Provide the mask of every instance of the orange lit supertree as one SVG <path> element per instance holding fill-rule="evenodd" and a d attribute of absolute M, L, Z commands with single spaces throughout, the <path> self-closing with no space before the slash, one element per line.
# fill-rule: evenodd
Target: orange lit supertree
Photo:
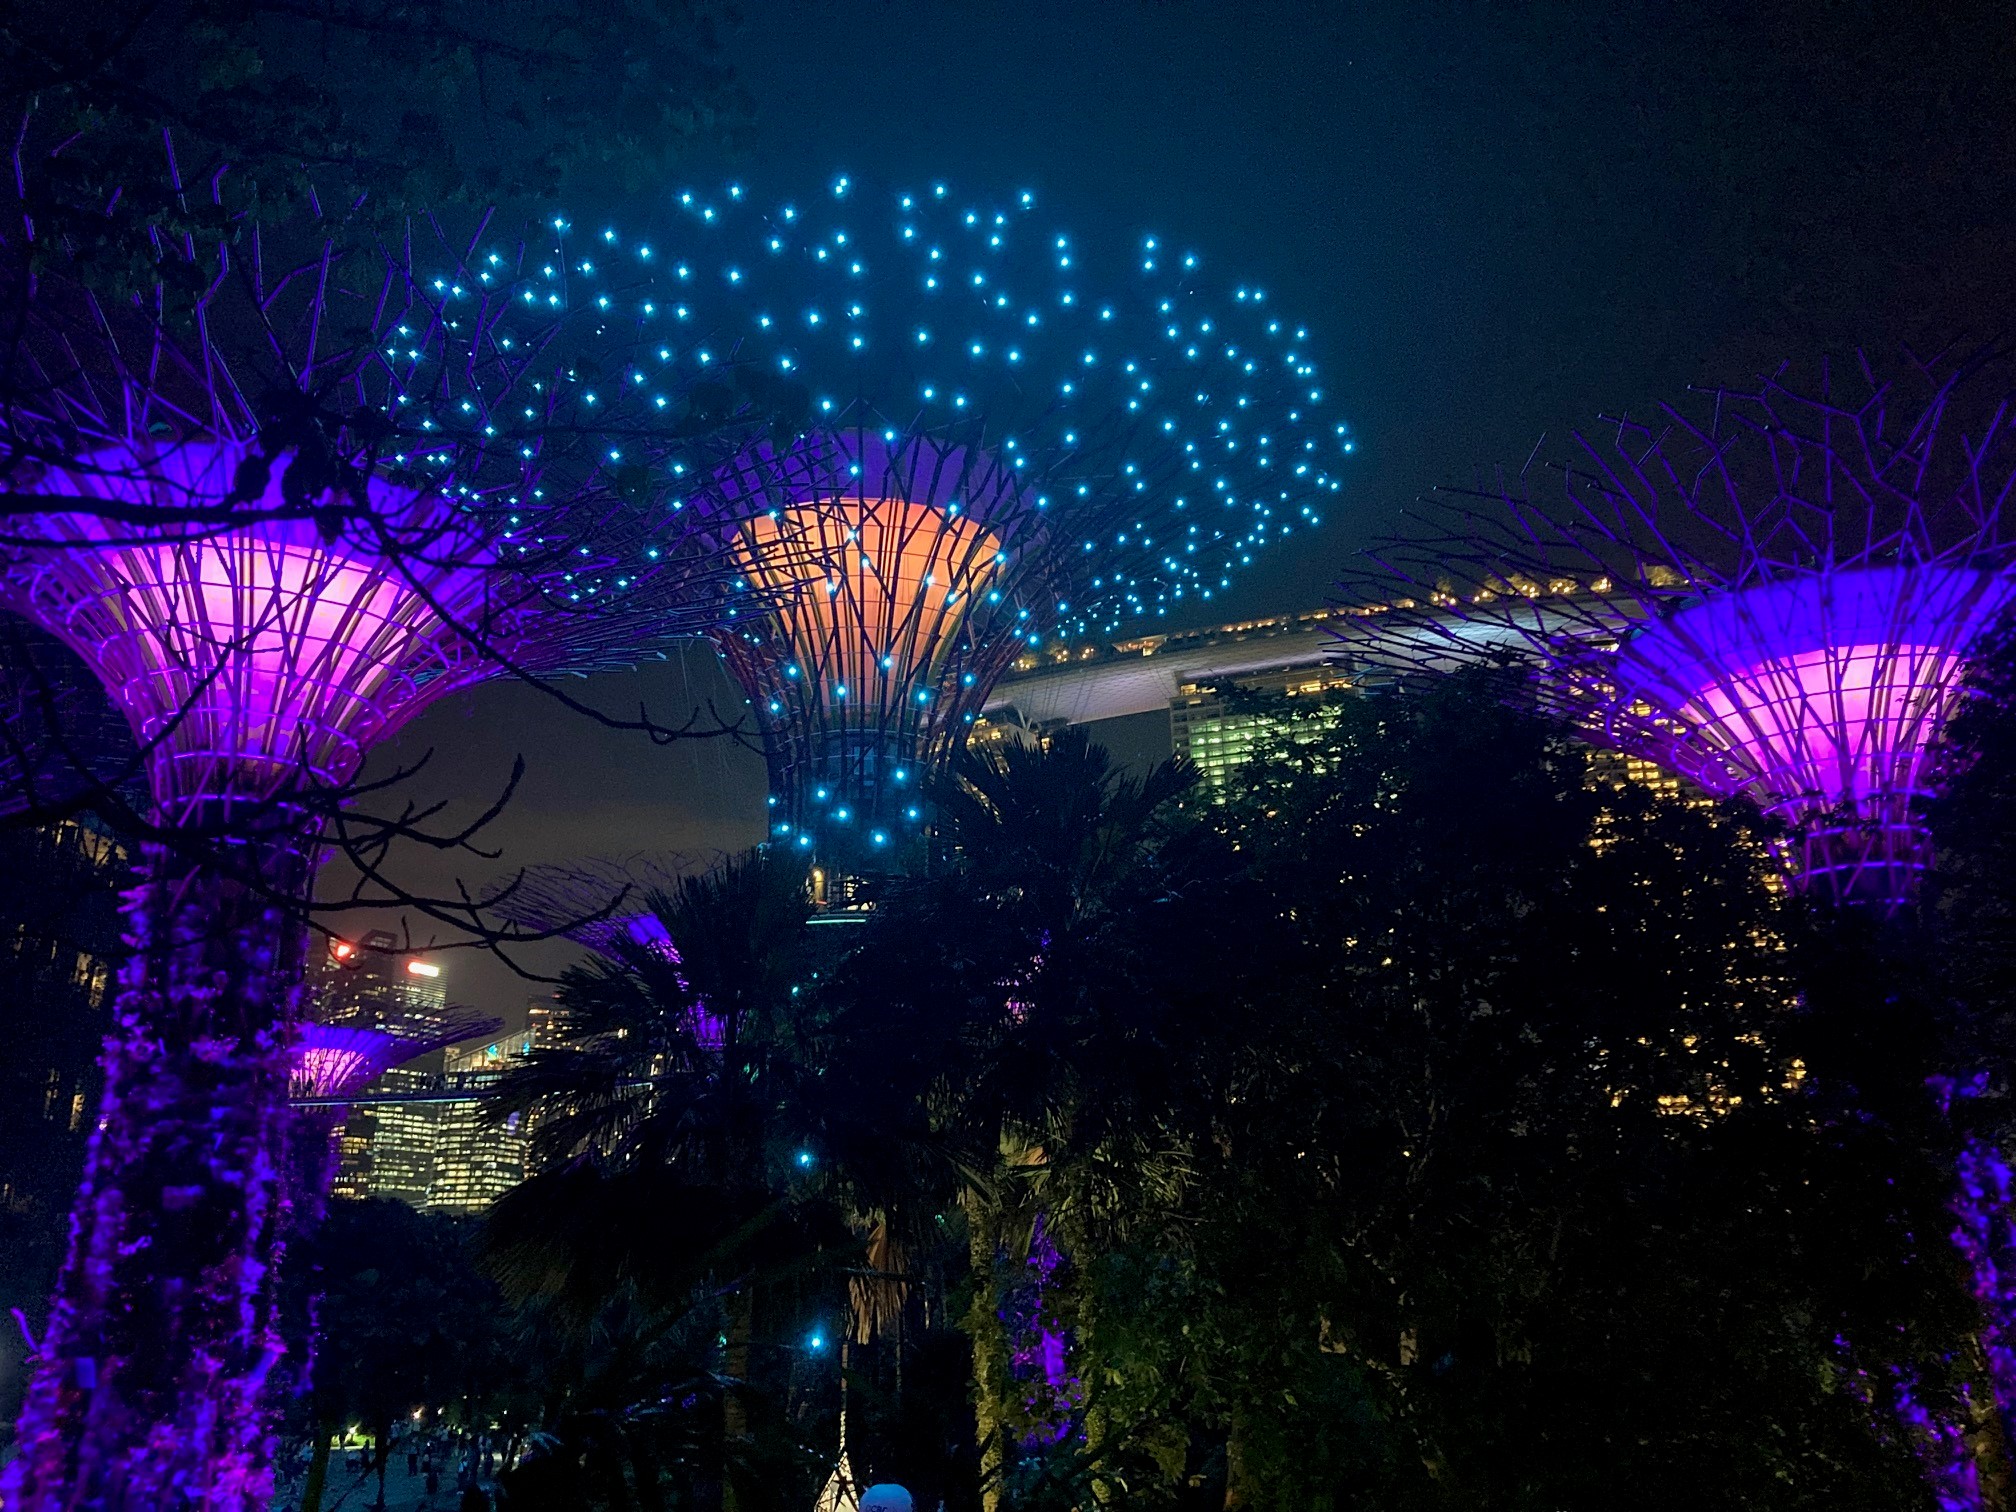
<path fill-rule="evenodd" d="M 680 223 L 640 243 L 611 230 L 589 240 L 596 257 L 652 272 L 652 290 L 630 301 L 641 328 L 660 332 L 663 369 L 689 382 L 698 413 L 764 417 L 763 437 L 679 491 L 691 506 L 739 519 L 727 540 L 748 584 L 776 601 L 769 613 L 721 621 L 714 637 L 765 727 L 773 841 L 871 871 L 913 856 L 928 824 L 927 788 L 968 732 L 997 677 L 1019 656 L 1043 654 L 1073 638 L 1150 632 L 1220 596 L 1256 554 L 1315 526 L 1353 442 L 1318 384 L 1309 335 L 1257 285 L 1222 278 L 1194 252 L 1147 235 L 1126 254 L 1080 243 L 1039 214 L 1029 192 L 988 201 L 932 184 L 912 192 L 868 190 L 843 177 L 796 202 L 762 201 L 739 186 L 679 196 Z"/>
<path fill-rule="evenodd" d="M 127 718 L 150 789 L 126 925 L 131 950 L 105 1051 L 106 1089 L 51 1318 L 41 1339 L 6 1494 L 10 1507 L 263 1507 L 270 1500 L 277 1263 L 285 1230 L 287 1099 L 314 864 L 324 836 L 341 823 L 366 750 L 447 693 L 500 674 L 530 675 L 630 663 L 669 636 L 699 632 L 737 600 L 717 521 L 659 506 L 700 443 L 682 395 L 640 381 L 632 335 L 605 318 L 615 285 L 554 278 L 564 226 L 423 237 L 363 251 L 320 224 L 264 229 L 220 216 L 216 238 L 150 236 L 148 286 L 107 288 L 24 222 L 5 239 L 0 397 L 0 601 L 67 645 Z"/>

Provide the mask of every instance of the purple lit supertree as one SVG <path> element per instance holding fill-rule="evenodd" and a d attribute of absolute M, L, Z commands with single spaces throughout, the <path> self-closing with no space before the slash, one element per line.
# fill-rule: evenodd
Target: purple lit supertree
<path fill-rule="evenodd" d="M 520 676 L 628 663 L 665 637 L 702 630 L 730 605 L 729 570 L 697 512 L 657 504 L 700 443 L 679 390 L 642 378 L 630 332 L 606 321 L 611 288 L 559 277 L 558 223 L 544 243 L 482 229 L 464 245 L 345 253 L 314 229 L 290 239 L 241 225 L 218 243 L 154 241 L 160 284 L 133 296 L 99 295 L 56 247 L 10 246 L 6 301 L 13 320 L 0 396 L 0 602 L 57 637 L 86 664 L 130 723 L 151 788 L 152 815 L 125 915 L 131 951 L 105 1052 L 106 1093 L 7 1483 L 10 1507 L 263 1507 L 270 1495 L 276 1272 L 284 1232 L 287 1099 L 316 847 L 371 746 L 444 695 L 507 670 Z"/>
<path fill-rule="evenodd" d="M 1786 859 L 1793 885 L 1822 900 L 1896 908 L 1927 864 L 1928 840 L 1918 806 L 1929 790 L 1932 744 L 1951 709 L 1971 644 L 2016 598 L 2016 533 L 2001 512 L 2016 475 L 2016 443 L 2004 364 L 1983 359 L 1910 361 L 1890 376 L 1861 365 L 1824 370 L 1816 387 L 1796 389 L 1782 370 L 1748 392 L 1725 390 L 1576 435 L 1552 499 L 1536 497 L 1528 474 L 1494 490 L 1449 490 L 1432 529 L 1376 552 L 1393 574 L 1372 591 L 1392 602 L 1353 618 L 1339 634 L 1344 650 L 1364 664 L 1421 672 L 1514 650 L 1535 664 L 1534 688 L 1593 741 L 1659 764 L 1717 796 L 1741 795 L 1786 823 L 1795 840 Z"/>
<path fill-rule="evenodd" d="M 1783 821 L 1792 839 L 1783 858 L 1792 885 L 1820 903 L 1892 911 L 1907 903 L 1931 855 L 1921 804 L 1932 787 L 1934 742 L 1958 698 L 1972 646 L 2016 601 L 2016 532 L 2002 514 L 2016 481 L 2016 415 L 2007 360 L 1988 352 L 1961 359 L 1908 360 L 1887 376 L 1860 362 L 1797 388 L 1782 369 L 1749 391 L 1713 390 L 1691 406 L 1663 405 L 1650 421 L 1615 419 L 1575 439 L 1556 500 L 1537 500 L 1526 476 L 1498 489 L 1453 490 L 1433 529 L 1378 551 L 1390 574 L 1339 635 L 1360 666 L 1429 674 L 1510 654 L 1529 666 L 1539 699 L 1598 744 L 1659 764 L 1718 797 L 1740 796 Z M 2006 1437 L 2016 1422 L 2016 1252 L 2007 1157 L 1970 1134 L 1958 1150 L 1953 1236 L 1980 1308 L 1982 1364 Z M 1881 1399 L 1919 1456 L 1944 1506 L 1980 1505 L 1964 1435 L 1910 1376 L 1899 1373 Z M 1961 1383 L 1956 1406 L 1971 1415 L 1982 1397 Z M 1949 1114 L 1954 1089 L 1934 1087 Z"/>
<path fill-rule="evenodd" d="M 310 1200 L 319 1200 L 331 1184 L 328 1163 L 334 1156 L 333 1141 L 351 1097 L 392 1068 L 458 1042 L 494 1033 L 502 1028 L 502 1020 L 464 1014 L 427 1033 L 397 1032 L 358 1025 L 332 1025 L 311 1021 L 301 1025 L 292 1043 L 288 1095 L 305 1131 L 302 1187 Z"/>
<path fill-rule="evenodd" d="M 1315 525 L 1351 440 L 1317 386 L 1308 332 L 1280 314 L 1263 289 L 1206 272 L 1197 254 L 1148 235 L 1128 255 L 1102 256 L 1041 221 L 1028 192 L 993 203 L 936 186 L 881 195 L 841 178 L 800 202 L 761 203 L 739 186 L 678 197 L 688 221 L 655 252 L 604 233 L 606 253 L 655 270 L 656 292 L 637 299 L 666 336 L 665 359 L 722 413 L 753 408 L 771 417 L 766 438 L 690 484 L 686 498 L 745 520 L 729 543 L 749 582 L 779 601 L 770 614 L 722 622 L 714 637 L 765 727 L 773 840 L 863 870 L 892 869 L 930 824 L 926 789 L 966 736 L 995 680 L 1013 661 L 1080 635 L 1153 628 L 1220 595 L 1257 551 Z M 803 561 L 820 563 L 819 581 L 797 588 Z"/>
<path fill-rule="evenodd" d="M 423 1042 L 415 1043 L 387 1031 L 360 1026 L 305 1024 L 295 1042 L 288 1094 L 296 1102 L 311 1102 L 318 1108 L 340 1108 L 348 1094 L 354 1093 L 392 1067 L 438 1046 Z"/>

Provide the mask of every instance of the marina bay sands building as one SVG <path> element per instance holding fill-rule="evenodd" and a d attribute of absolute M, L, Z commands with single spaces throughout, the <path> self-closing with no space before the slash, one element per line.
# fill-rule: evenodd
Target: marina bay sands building
<path fill-rule="evenodd" d="M 1097 646 L 1061 648 L 1019 658 L 989 698 L 976 740 L 1026 739 L 1062 726 L 1086 724 L 1121 761 L 1142 766 L 1180 755 L 1195 766 L 1208 793 L 1220 796 L 1230 792 L 1239 772 L 1303 700 L 1333 707 L 1337 699 L 1387 687 L 1410 661 L 1394 651 L 1403 641 L 1431 648 L 1446 641 L 1446 626 L 1401 637 L 1382 652 L 1340 649 L 1337 632 L 1353 616 L 1344 610 L 1327 609 L 1263 617 Z M 1598 749 L 1596 759 L 1607 775 L 1672 794 L 1684 790 L 1682 777 L 1641 753 Z"/>
<path fill-rule="evenodd" d="M 1270 705 L 1274 699 L 1333 700 L 1377 675 L 1336 654 L 1334 630 L 1339 611 L 1319 610 L 1131 639 L 1105 647 L 1063 648 L 1018 659 L 987 702 L 981 738 L 1010 739 L 1067 725 L 1096 725 L 1096 735 L 1120 760 L 1144 765 L 1178 754 L 1193 763 L 1209 791 L 1222 793 L 1282 718 Z"/>

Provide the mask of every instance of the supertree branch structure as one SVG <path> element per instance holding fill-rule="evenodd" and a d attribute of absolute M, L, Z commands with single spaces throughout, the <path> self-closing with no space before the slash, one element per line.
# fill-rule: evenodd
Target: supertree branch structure
<path fill-rule="evenodd" d="M 347 1095 L 354 1094 L 389 1069 L 447 1043 L 446 1039 L 415 1039 L 362 1025 L 305 1024 L 295 1045 L 290 1076 L 290 1098 L 297 1103 L 312 1103 L 319 1109 L 339 1109 Z"/>
<path fill-rule="evenodd" d="M 1030 618 L 1003 589 L 1013 552 L 1041 552 L 1024 521 L 1012 472 L 984 453 L 915 437 L 896 452 L 879 434 L 854 431 L 808 437 L 782 456 L 767 447 L 740 461 L 731 488 L 735 495 L 783 503 L 745 522 L 732 546 L 750 579 L 779 599 L 765 626 L 722 634 L 718 640 L 730 669 L 764 714 L 778 793 L 773 823 L 779 835 L 810 839 L 821 825 L 849 827 L 876 850 L 922 821 L 926 774 L 944 767 L 999 676 L 1025 644 Z M 824 566 L 817 582 L 792 589 L 805 560 Z M 1041 559 L 1018 575 L 1022 587 L 1038 587 Z"/>
<path fill-rule="evenodd" d="M 1196 254 L 1145 236 L 1128 255 L 1100 257 L 1040 218 L 1030 193 L 987 204 L 935 184 L 911 193 L 872 191 L 843 178 L 797 202 L 760 203 L 740 186 L 679 196 L 683 223 L 643 242 L 606 230 L 575 263 L 649 270 L 651 288 L 622 302 L 640 332 L 656 332 L 664 370 L 684 380 L 697 410 L 761 424 L 763 435 L 681 491 L 689 502 L 743 521 L 727 540 L 746 582 L 776 601 L 772 612 L 721 621 L 714 637 L 764 726 L 772 783 L 772 839 L 856 870 L 887 870 L 916 858 L 930 819 L 924 792 L 967 733 L 996 677 L 1017 658 L 1077 637 L 1154 624 L 1221 595 L 1256 553 L 1318 523 L 1352 438 L 1324 401 L 1306 331 L 1281 314 L 1258 286 L 1220 281 Z"/>
<path fill-rule="evenodd" d="M 1361 612 L 1341 634 L 1345 651 L 1369 665 L 1420 672 L 1509 651 L 1533 662 L 1539 696 L 1600 743 L 1660 764 L 1717 796 L 1741 795 L 1785 822 L 1793 839 L 1786 859 L 1794 885 L 1824 900 L 1896 907 L 1927 864 L 1930 845 L 1918 807 L 1930 786 L 1933 742 L 1953 706 L 1968 650 L 2016 596 L 2006 505 L 2016 475 L 2007 363 L 1988 355 L 1904 362 L 1890 375 L 1861 363 L 1800 388 L 1781 370 L 1748 392 L 1724 390 L 1577 436 L 1544 497 L 1531 490 L 1533 470 L 1501 488 L 1445 491 L 1430 529 L 1380 550 L 1384 580 L 1351 585 Z"/>
<path fill-rule="evenodd" d="M 303 1023 L 295 1039 L 290 1058 L 288 1095 L 295 1112 L 297 1201 L 321 1202 L 334 1178 L 335 1142 L 349 1100 L 388 1070 L 459 1041 L 499 1031 L 503 1021 L 462 1012 L 443 1027 L 424 1033 L 389 1030 L 354 1024 Z"/>
<path fill-rule="evenodd" d="M 558 293 L 539 243 L 495 236 L 486 225 L 471 241 L 342 253 L 310 228 L 297 256 L 252 227 L 219 246 L 156 243 L 162 284 L 139 297 L 100 297 L 56 249 L 11 247 L 5 302 L 14 318 L 0 392 L 0 599 L 81 657 L 131 725 L 151 786 L 153 825 L 126 908 L 129 957 L 105 1052 L 106 1095 L 6 1486 L 9 1506 L 262 1507 L 270 1500 L 277 1266 L 287 1228 L 286 1104 L 317 834 L 369 747 L 443 694 L 506 670 L 525 675 L 630 662 L 663 638 L 702 629 L 734 599 L 717 534 L 733 524 L 657 504 L 698 443 L 668 422 L 672 395 L 635 384 L 630 338 L 603 320 L 607 295 Z"/>

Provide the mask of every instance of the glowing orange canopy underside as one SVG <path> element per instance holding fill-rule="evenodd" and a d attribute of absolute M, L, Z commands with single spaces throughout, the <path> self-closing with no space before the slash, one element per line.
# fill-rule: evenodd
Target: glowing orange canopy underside
<path fill-rule="evenodd" d="M 839 704 L 866 712 L 883 703 L 892 687 L 927 689 L 971 606 L 1001 561 L 999 539 L 969 518 L 905 500 L 849 498 L 794 504 L 745 526 L 740 549 L 753 586 L 779 601 L 775 619 L 797 658 L 809 692 L 830 709 Z"/>

